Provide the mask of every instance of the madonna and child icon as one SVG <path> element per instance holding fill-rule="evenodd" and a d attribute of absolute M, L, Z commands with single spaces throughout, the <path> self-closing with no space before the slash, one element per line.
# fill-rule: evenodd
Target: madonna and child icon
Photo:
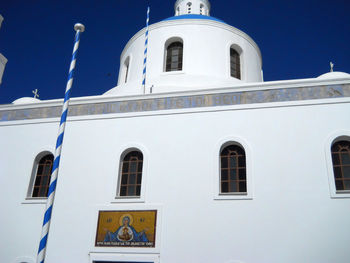
<path fill-rule="evenodd" d="M 148 240 L 146 234 L 146 229 L 143 230 L 139 232 L 138 233 L 132 225 L 133 221 L 133 217 L 129 214 L 125 214 L 120 217 L 120 218 L 119 222 L 120 226 L 115 232 L 107 231 L 106 236 L 105 234 L 104 242 L 148 242 Z"/>

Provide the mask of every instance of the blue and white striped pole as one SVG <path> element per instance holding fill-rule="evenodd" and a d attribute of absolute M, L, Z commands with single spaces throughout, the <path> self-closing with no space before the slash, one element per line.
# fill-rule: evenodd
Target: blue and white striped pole
<path fill-rule="evenodd" d="M 142 83 L 143 87 L 143 93 L 145 93 L 146 77 L 147 59 L 148 43 L 149 25 L 149 19 L 150 7 L 148 7 L 147 12 L 146 26 L 145 39 L 145 46 L 144 55 L 143 72 L 143 79 Z"/>
<path fill-rule="evenodd" d="M 74 70 L 76 62 L 76 58 L 80 40 L 80 35 L 85 29 L 84 25 L 80 24 L 75 24 L 74 28 L 76 32 L 72 58 L 69 71 L 68 78 L 62 111 L 61 119 L 59 129 L 58 136 L 56 144 L 55 154 L 50 183 L 46 208 L 44 216 L 43 223 L 41 238 L 39 246 L 37 259 L 37 263 L 43 263 L 45 259 L 46 247 L 48 236 L 54 199 L 60 160 L 63 139 L 67 116 L 68 112 L 68 108 L 70 96 L 70 91 L 72 86 L 73 80 Z"/>

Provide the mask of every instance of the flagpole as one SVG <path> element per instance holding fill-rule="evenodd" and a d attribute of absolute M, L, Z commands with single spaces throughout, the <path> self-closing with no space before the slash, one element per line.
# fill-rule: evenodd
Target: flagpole
<path fill-rule="evenodd" d="M 147 59 L 148 43 L 149 25 L 149 19 L 150 7 L 148 7 L 147 12 L 146 26 L 145 37 L 145 46 L 144 55 L 143 72 L 143 81 L 142 79 L 143 92 L 145 95 L 146 89 L 145 91 L 146 79 L 146 75 Z"/>
<path fill-rule="evenodd" d="M 73 52 L 68 77 L 66 88 L 59 129 L 55 152 L 54 159 L 51 176 L 47 202 L 43 222 L 41 238 L 38 251 L 37 259 L 37 263 L 44 263 L 45 259 L 47 243 L 52 212 L 58 173 L 60 160 L 66 120 L 68 112 L 68 108 L 70 96 L 70 92 L 72 85 L 77 53 L 79 45 L 80 39 L 80 35 L 85 29 L 84 25 L 78 23 L 74 25 L 74 30 L 76 31 Z"/>

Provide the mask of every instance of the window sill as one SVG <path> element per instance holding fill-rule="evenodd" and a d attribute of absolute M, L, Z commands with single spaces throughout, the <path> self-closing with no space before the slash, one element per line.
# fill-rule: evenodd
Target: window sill
<path fill-rule="evenodd" d="M 180 71 L 166 71 L 168 72 L 164 71 L 161 73 L 162 76 L 173 75 L 185 74 L 186 73 L 182 70 Z"/>
<path fill-rule="evenodd" d="M 228 193 L 224 194 L 219 194 L 214 196 L 214 200 L 252 200 L 253 198 L 251 194 L 245 193 Z"/>
<path fill-rule="evenodd" d="M 118 196 L 113 199 L 111 203 L 143 203 L 145 202 L 144 198 L 138 197 L 134 197 L 130 196 L 130 197 L 123 196 L 123 197 Z"/>
<path fill-rule="evenodd" d="M 337 190 L 339 191 L 335 191 L 334 195 L 333 193 L 331 197 L 335 199 L 340 198 L 350 198 L 350 190 Z"/>
<path fill-rule="evenodd" d="M 25 199 L 21 204 L 46 204 L 47 202 L 47 198 L 29 198 L 29 197 Z"/>

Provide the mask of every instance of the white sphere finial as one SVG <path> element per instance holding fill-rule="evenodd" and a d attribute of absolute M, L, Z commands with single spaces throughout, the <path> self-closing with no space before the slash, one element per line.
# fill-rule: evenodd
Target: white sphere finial
<path fill-rule="evenodd" d="M 84 25 L 80 23 L 76 23 L 74 26 L 74 30 L 77 31 L 84 32 L 85 30 L 85 26 Z"/>

